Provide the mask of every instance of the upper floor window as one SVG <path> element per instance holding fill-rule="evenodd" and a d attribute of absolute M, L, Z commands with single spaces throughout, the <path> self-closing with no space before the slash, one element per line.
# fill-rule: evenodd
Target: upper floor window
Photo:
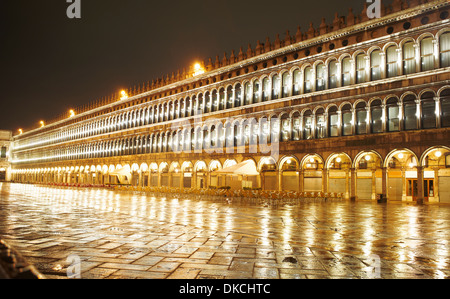
<path fill-rule="evenodd" d="M 329 78 L 329 87 L 330 89 L 335 88 L 338 86 L 338 65 L 336 60 L 334 60 L 329 63 L 329 68 L 328 72 Z"/>
<path fill-rule="evenodd" d="M 440 37 L 440 59 L 441 67 L 449 67 L 450 65 L 450 32 L 449 32 L 442 34 Z"/>
<path fill-rule="evenodd" d="M 316 66 L 316 91 L 318 91 L 325 90 L 326 86 L 325 85 L 325 67 L 324 63 L 321 63 Z"/>
<path fill-rule="evenodd" d="M 362 83 L 366 82 L 366 67 L 365 54 L 358 54 L 356 58 L 356 79 L 357 83 Z"/>
<path fill-rule="evenodd" d="M 312 78 L 312 67 L 309 66 L 304 69 L 304 93 L 307 93 L 312 92 L 312 83 L 313 85 Z"/>
<path fill-rule="evenodd" d="M 403 49 L 403 63 L 404 73 L 405 75 L 415 73 L 416 71 L 416 64 L 415 51 L 414 42 L 411 41 L 404 44 Z"/>
<path fill-rule="evenodd" d="M 424 38 L 421 42 L 421 69 L 422 71 L 426 71 L 434 69 L 434 57 L 433 44 L 433 40 L 430 36 L 429 38 Z"/>
<path fill-rule="evenodd" d="M 371 80 L 373 81 L 382 79 L 381 78 L 381 52 L 380 50 L 376 50 L 371 53 Z"/>
<path fill-rule="evenodd" d="M 342 86 L 349 86 L 351 83 L 351 58 L 349 57 L 347 57 L 343 59 L 342 64 Z"/>
<path fill-rule="evenodd" d="M 389 46 L 386 52 L 386 76 L 389 78 L 394 77 L 398 75 L 398 58 L 397 47 L 395 46 Z"/>

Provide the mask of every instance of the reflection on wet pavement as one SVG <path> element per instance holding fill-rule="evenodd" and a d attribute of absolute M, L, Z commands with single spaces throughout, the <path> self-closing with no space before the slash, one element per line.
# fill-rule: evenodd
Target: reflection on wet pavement
<path fill-rule="evenodd" d="M 28 185 L 0 183 L 0 237 L 19 250 L 25 258 L 49 278 L 67 278 L 68 257 L 75 254 L 81 258 L 81 278 L 271 278 L 450 278 L 450 206 L 392 204 L 380 204 L 366 202 L 304 203 L 294 206 L 264 207 L 251 205 L 206 201 L 196 199 L 158 198 L 98 189 L 69 189 Z"/>

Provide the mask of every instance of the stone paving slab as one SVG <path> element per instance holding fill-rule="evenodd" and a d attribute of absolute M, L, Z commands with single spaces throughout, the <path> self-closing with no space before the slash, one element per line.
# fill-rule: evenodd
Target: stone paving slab
<path fill-rule="evenodd" d="M 210 279 L 214 278 L 225 279 L 304 279 L 349 278 L 417 279 L 450 278 L 450 206 L 398 204 L 392 203 L 380 205 L 372 202 L 302 203 L 296 206 L 263 207 L 254 205 L 219 203 L 210 201 L 180 200 L 173 198 L 152 198 L 137 194 L 123 193 L 106 190 L 62 189 L 30 185 L 0 184 L 0 237 L 16 248 L 31 263 L 48 278 L 65 279 L 69 263 L 66 258 L 75 254 L 81 261 L 81 277 L 89 279 Z"/>

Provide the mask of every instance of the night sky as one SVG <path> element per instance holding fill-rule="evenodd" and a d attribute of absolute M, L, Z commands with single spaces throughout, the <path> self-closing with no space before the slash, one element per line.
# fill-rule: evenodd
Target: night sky
<path fill-rule="evenodd" d="M 299 25 L 304 33 L 312 21 L 316 29 L 324 18 L 331 25 L 335 12 L 346 16 L 351 6 L 355 15 L 362 12 L 366 0 L 311 0 L 307 1 L 293 0 L 224 0 L 220 1 L 194 0 L 153 1 L 143 0 L 81 0 L 81 19 L 69 19 L 66 15 L 66 9 L 70 4 L 63 0 L 0 0 L 0 65 L 1 69 L 0 90 L 0 128 L 17 132 L 18 128 L 29 129 L 38 127 L 39 120 L 50 120 L 70 109 L 119 92 L 123 88 L 131 87 L 189 67 L 196 60 L 208 61 L 211 56 L 213 63 L 217 54 L 221 59 L 226 51 L 228 58 L 233 49 L 237 55 L 241 46 L 246 51 L 249 43 L 255 48 L 257 40 L 264 42 L 268 36 L 273 43 L 278 32 L 283 40 L 287 29 L 294 36 Z M 393 1 L 384 0 L 385 6 Z"/>

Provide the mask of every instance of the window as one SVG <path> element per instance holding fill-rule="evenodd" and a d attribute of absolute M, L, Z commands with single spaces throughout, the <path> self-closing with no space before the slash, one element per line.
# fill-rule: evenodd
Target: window
<path fill-rule="evenodd" d="M 411 95 L 406 97 L 405 98 L 403 102 L 404 112 L 404 129 L 407 130 L 413 130 L 417 129 L 417 106 L 415 102 L 415 96 Z"/>
<path fill-rule="evenodd" d="M 299 112 L 295 112 L 292 117 L 292 139 L 295 140 L 300 140 L 300 116 Z"/>
<path fill-rule="evenodd" d="M 241 85 L 242 84 L 238 83 L 235 88 L 235 100 L 234 107 L 240 107 L 242 103 L 242 90 Z"/>
<path fill-rule="evenodd" d="M 0 159 L 1 158 L 6 158 L 6 152 L 7 148 L 5 147 L 1 147 Z"/>
<path fill-rule="evenodd" d="M 433 40 L 430 36 L 429 38 L 424 38 L 421 42 L 421 69 L 422 71 L 426 71 L 434 69 L 434 61 L 433 44 Z"/>
<path fill-rule="evenodd" d="M 422 123 L 422 128 L 425 129 L 436 128 L 436 103 L 434 99 L 434 94 L 429 92 L 426 93 L 421 96 L 421 105 L 422 119 L 421 117 Z"/>
<path fill-rule="evenodd" d="M 280 79 L 278 75 L 274 75 L 272 78 L 272 99 L 277 99 L 279 98 L 280 86 Z"/>
<path fill-rule="evenodd" d="M 267 101 L 269 99 L 270 89 L 269 83 L 269 79 L 267 78 L 268 77 L 264 78 L 263 82 L 262 99 L 263 101 Z"/>
<path fill-rule="evenodd" d="M 416 66 L 415 51 L 414 44 L 412 41 L 404 44 L 403 49 L 403 63 L 404 73 L 405 75 L 415 73 L 416 71 Z"/>
<path fill-rule="evenodd" d="M 356 77 L 357 83 L 362 83 L 366 82 L 366 67 L 365 54 L 358 54 L 356 58 Z"/>
<path fill-rule="evenodd" d="M 281 120 L 281 137 L 282 141 L 289 141 L 290 139 L 290 119 L 289 119 L 287 114 L 284 114 Z"/>
<path fill-rule="evenodd" d="M 293 76 L 293 95 L 299 95 L 300 93 L 300 84 L 301 84 L 300 80 L 301 80 L 300 72 L 298 69 L 294 71 Z"/>
<path fill-rule="evenodd" d="M 390 78 L 394 77 L 398 75 L 398 60 L 397 47 L 395 46 L 391 46 L 387 49 L 386 54 L 386 61 L 387 77 Z"/>
<path fill-rule="evenodd" d="M 450 127 L 450 89 L 446 89 L 448 90 L 443 91 L 440 96 L 441 106 L 441 123 L 442 127 Z"/>
<path fill-rule="evenodd" d="M 253 103 L 257 103 L 260 102 L 260 85 L 258 80 L 254 80 L 256 81 L 253 84 Z"/>
<path fill-rule="evenodd" d="M 316 66 L 316 91 L 320 91 L 325 90 L 325 65 L 322 63 L 321 63 Z"/>
<path fill-rule="evenodd" d="M 303 118 L 303 129 L 304 127 L 303 138 L 306 139 L 312 139 L 312 113 L 309 109 L 308 111 L 304 113 Z"/>
<path fill-rule="evenodd" d="M 392 98 L 387 101 L 387 104 L 388 120 L 388 124 L 387 128 L 389 132 L 393 132 L 398 131 L 400 130 L 399 115 L 400 109 L 399 111 L 398 101 L 396 98 Z"/>
<path fill-rule="evenodd" d="M 304 70 L 304 93 L 307 93 L 312 92 L 312 67 L 306 67 Z"/>
<path fill-rule="evenodd" d="M 442 34 L 440 37 L 440 67 L 449 67 L 450 65 L 450 32 L 449 32 Z"/>
<path fill-rule="evenodd" d="M 250 85 L 251 84 L 247 83 L 244 86 L 244 104 L 246 105 L 250 104 L 251 99 L 252 97 Z"/>
<path fill-rule="evenodd" d="M 351 84 L 351 58 L 349 57 L 347 57 L 343 59 L 342 64 L 342 86 L 347 86 Z"/>
<path fill-rule="evenodd" d="M 225 92 L 224 88 L 221 88 L 219 92 L 219 110 L 223 110 L 225 107 Z"/>
<path fill-rule="evenodd" d="M 329 136 L 331 137 L 335 137 L 339 136 L 339 117 L 337 111 L 337 107 L 333 106 L 335 107 L 330 108 L 328 112 L 329 116 Z"/>
<path fill-rule="evenodd" d="M 371 129 L 372 133 L 380 133 L 383 131 L 382 122 L 383 113 L 381 105 L 381 100 L 376 100 L 371 103 Z"/>
<path fill-rule="evenodd" d="M 381 52 L 380 50 L 376 50 L 371 53 L 371 80 L 373 81 L 382 79 L 381 78 Z"/>
<path fill-rule="evenodd" d="M 227 89 L 227 95 L 226 108 L 228 109 L 233 107 L 233 90 L 231 86 L 230 85 Z"/>
<path fill-rule="evenodd" d="M 324 109 L 322 108 L 321 108 L 316 111 L 316 134 L 317 138 L 325 138 L 326 136 L 326 125 L 324 113 Z"/>
<path fill-rule="evenodd" d="M 356 133 L 357 135 L 366 134 L 367 132 L 367 114 L 366 105 L 364 102 L 360 102 L 356 107 Z"/>
<path fill-rule="evenodd" d="M 283 74 L 282 79 L 282 97 L 288 97 L 290 92 L 289 88 L 290 84 L 290 76 L 288 72 L 287 72 Z"/>
<path fill-rule="evenodd" d="M 329 63 L 329 88 L 336 88 L 337 86 L 337 71 L 338 69 L 336 60 L 334 60 Z"/>
<path fill-rule="evenodd" d="M 342 130 L 343 136 L 348 136 L 352 135 L 352 115 L 351 106 L 352 105 L 348 104 L 344 106 L 342 110 Z"/>

